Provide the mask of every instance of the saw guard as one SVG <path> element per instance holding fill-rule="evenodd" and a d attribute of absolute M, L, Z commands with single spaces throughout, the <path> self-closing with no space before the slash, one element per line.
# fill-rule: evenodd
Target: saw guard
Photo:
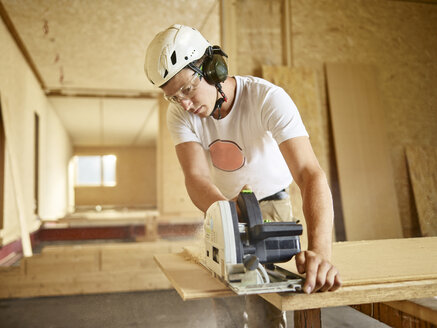
<path fill-rule="evenodd" d="M 237 264 L 237 258 L 239 253 L 238 249 L 240 240 L 237 245 L 236 238 L 233 215 L 237 215 L 234 203 L 227 201 L 217 201 L 207 210 L 204 222 L 205 242 L 205 253 L 206 251 L 205 263 L 208 268 L 217 274 L 222 277 L 226 277 L 227 273 L 226 266 L 230 264 Z"/>

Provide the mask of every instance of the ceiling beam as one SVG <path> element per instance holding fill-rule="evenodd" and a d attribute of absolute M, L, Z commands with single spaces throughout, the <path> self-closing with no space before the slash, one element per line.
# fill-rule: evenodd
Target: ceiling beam
<path fill-rule="evenodd" d="M 0 16 L 5 24 L 9 32 L 16 44 L 23 56 L 25 60 L 34 74 L 38 82 L 43 90 L 45 90 L 45 84 L 38 70 L 37 69 L 35 64 L 23 42 L 17 31 L 4 6 L 0 0 Z"/>
<path fill-rule="evenodd" d="M 142 99 L 156 99 L 163 93 L 160 91 L 149 91 L 127 90 L 119 90 L 91 89 L 68 89 L 64 88 L 62 89 L 56 89 L 46 90 L 45 94 L 50 97 L 50 96 L 63 97 L 73 97 L 96 98 L 119 98 Z"/>

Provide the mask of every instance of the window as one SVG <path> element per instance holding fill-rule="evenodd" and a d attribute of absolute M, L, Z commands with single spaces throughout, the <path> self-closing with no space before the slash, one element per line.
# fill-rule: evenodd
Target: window
<path fill-rule="evenodd" d="M 97 155 L 95 156 L 75 156 L 76 175 L 75 186 L 106 186 L 110 187 L 116 185 L 116 155 Z"/>

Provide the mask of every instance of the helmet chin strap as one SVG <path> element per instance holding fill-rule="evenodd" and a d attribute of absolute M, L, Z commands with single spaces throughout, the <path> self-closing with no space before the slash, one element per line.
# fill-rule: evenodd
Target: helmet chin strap
<path fill-rule="evenodd" d="M 215 103 L 214 108 L 210 115 L 211 116 L 214 118 L 216 118 L 212 115 L 218 110 L 218 116 L 217 120 L 220 120 L 221 118 L 221 109 L 223 102 L 227 102 L 227 98 L 223 91 L 220 83 L 216 83 L 215 86 L 218 92 L 221 96 L 221 98 L 218 98 Z"/>

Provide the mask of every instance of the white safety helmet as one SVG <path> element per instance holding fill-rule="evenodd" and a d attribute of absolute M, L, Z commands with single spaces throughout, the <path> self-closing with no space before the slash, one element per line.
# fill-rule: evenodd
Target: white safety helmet
<path fill-rule="evenodd" d="M 204 56 L 206 49 L 212 45 L 204 38 L 200 32 L 193 28 L 186 26 L 175 24 L 156 35 L 149 45 L 146 54 L 144 67 L 146 75 L 152 84 L 158 86 L 162 86 L 190 63 Z"/>

